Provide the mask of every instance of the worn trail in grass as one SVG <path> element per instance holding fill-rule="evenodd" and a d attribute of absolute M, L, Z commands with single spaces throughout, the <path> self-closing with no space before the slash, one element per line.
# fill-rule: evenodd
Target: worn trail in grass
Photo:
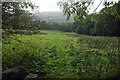
<path fill-rule="evenodd" d="M 3 39 L 3 69 L 6 69 L 11 67 L 20 66 L 24 66 L 29 73 L 36 73 L 40 75 L 41 77 L 54 78 L 103 78 L 115 75 L 118 73 L 119 65 L 118 59 L 120 55 L 118 53 L 118 38 L 116 37 L 109 37 L 91 36 L 81 35 L 73 33 L 62 32 L 58 31 L 40 31 L 45 34 L 27 35 L 23 35 L 15 34 L 10 36 L 19 40 L 20 40 L 24 43 L 21 43 L 17 41 L 7 37 Z"/>

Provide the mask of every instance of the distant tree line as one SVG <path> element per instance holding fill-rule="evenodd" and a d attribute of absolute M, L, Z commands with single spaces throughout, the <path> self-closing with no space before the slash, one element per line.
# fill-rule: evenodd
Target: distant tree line
<path fill-rule="evenodd" d="M 60 23 L 55 22 L 51 23 L 47 23 L 47 28 L 45 27 L 43 27 L 43 29 L 54 30 L 58 30 L 66 32 L 72 32 L 73 23 L 71 22 L 64 22 Z"/>

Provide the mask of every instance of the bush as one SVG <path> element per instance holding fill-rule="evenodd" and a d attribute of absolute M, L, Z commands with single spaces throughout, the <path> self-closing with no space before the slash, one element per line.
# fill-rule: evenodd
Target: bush
<path fill-rule="evenodd" d="M 16 29 L 18 30 L 11 29 L 7 29 L 5 30 L 4 30 L 2 34 L 23 34 L 28 35 L 37 34 L 41 32 L 38 30 L 20 30 Z"/>

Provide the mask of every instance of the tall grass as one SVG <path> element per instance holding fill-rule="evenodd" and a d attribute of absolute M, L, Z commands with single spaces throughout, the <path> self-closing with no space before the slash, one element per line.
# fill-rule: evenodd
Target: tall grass
<path fill-rule="evenodd" d="M 2 56 L 3 66 L 3 70 L 14 67 L 24 66 L 29 73 L 36 73 L 40 75 L 38 76 L 49 78 L 104 78 L 112 76 L 118 74 L 119 63 L 118 60 L 119 56 L 120 56 L 118 52 L 118 45 L 119 41 L 117 37 L 112 37 L 92 36 L 80 35 L 73 33 L 66 33 L 58 31 L 40 31 L 45 34 L 24 35 L 15 34 L 7 35 L 3 35 L 5 36 L 2 40 L 2 52 L 3 50 Z M 20 40 L 21 42 L 17 41 Z"/>

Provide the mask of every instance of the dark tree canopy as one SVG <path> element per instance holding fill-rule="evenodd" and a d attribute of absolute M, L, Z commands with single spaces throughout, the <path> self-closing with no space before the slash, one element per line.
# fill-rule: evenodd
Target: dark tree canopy
<path fill-rule="evenodd" d="M 34 9 L 38 6 L 36 6 L 30 2 L 2 2 L 2 25 L 3 27 L 1 28 L 6 29 L 11 29 L 9 28 L 17 29 L 21 29 L 25 27 L 27 27 L 30 22 L 31 19 L 32 21 L 31 13 L 25 9 L 29 8 Z"/>
<path fill-rule="evenodd" d="M 93 3 L 93 1 L 92 0 L 89 2 L 82 2 L 81 0 L 76 2 L 72 1 L 74 2 L 71 2 L 67 1 L 69 2 L 62 1 L 64 2 L 59 2 L 58 4 L 63 11 L 67 16 L 67 21 L 71 15 L 72 14 L 74 14 L 74 24 L 73 22 L 75 29 L 74 27 L 74 31 L 80 34 L 84 34 L 99 35 L 117 36 L 119 36 L 120 28 L 119 30 L 120 20 L 120 0 L 118 3 L 113 1 L 113 0 L 112 1 L 108 1 L 106 0 L 104 3 L 104 8 L 98 13 L 93 13 L 89 14 L 89 9 L 88 9 Z M 95 12 L 99 6 L 102 2 L 104 0 L 101 0 L 100 4 L 97 6 L 93 12 Z"/>

